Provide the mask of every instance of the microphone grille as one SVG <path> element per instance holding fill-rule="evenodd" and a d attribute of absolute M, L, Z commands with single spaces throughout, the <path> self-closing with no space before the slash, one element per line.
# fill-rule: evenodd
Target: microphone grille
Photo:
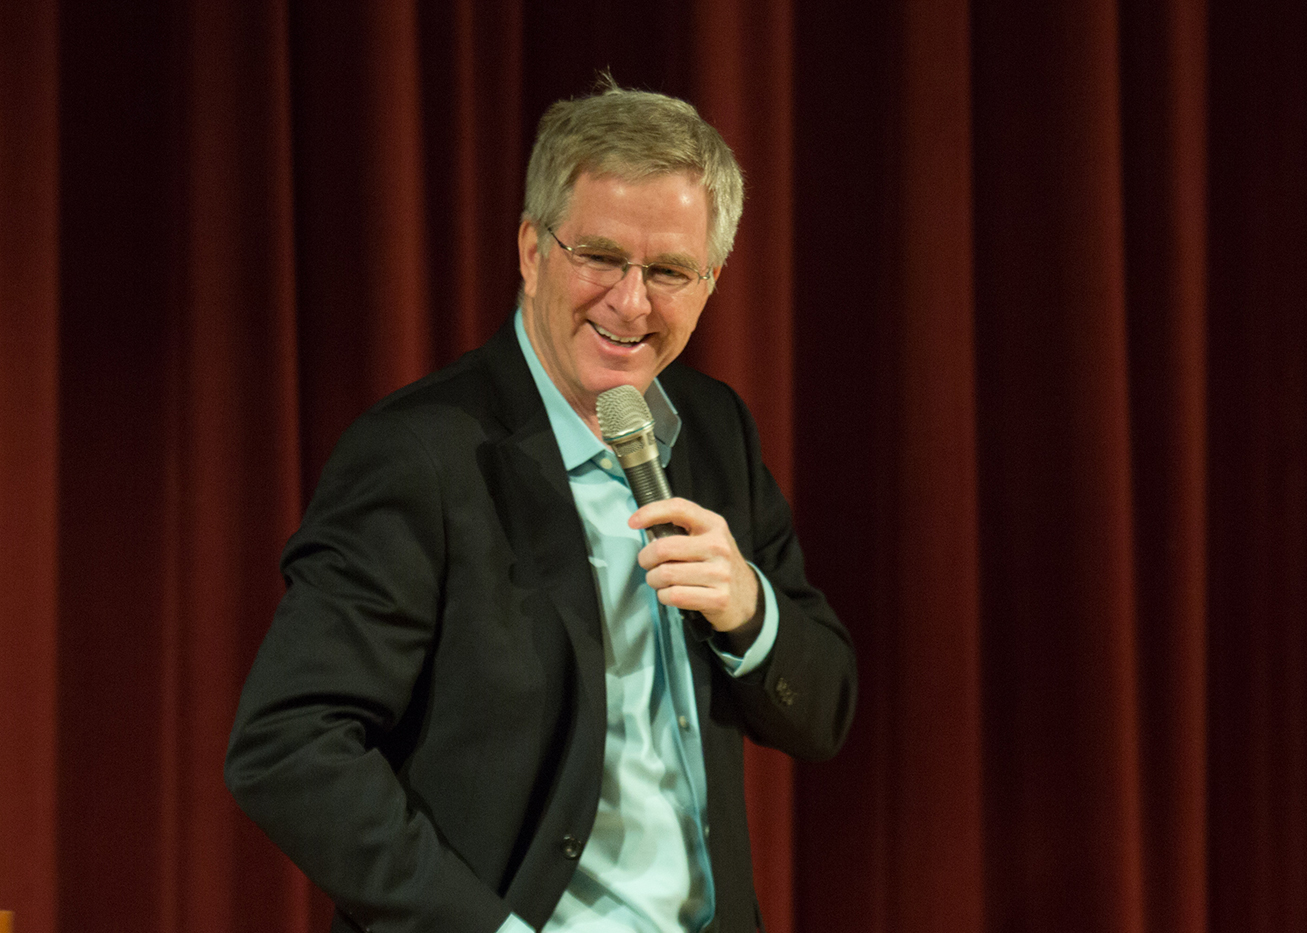
<path fill-rule="evenodd" d="M 628 385 L 621 385 L 608 390 L 599 395 L 597 401 L 597 416 L 601 433 L 606 440 L 618 437 L 639 430 L 652 423 L 652 416 L 648 406 L 640 392 L 635 387 Z"/>

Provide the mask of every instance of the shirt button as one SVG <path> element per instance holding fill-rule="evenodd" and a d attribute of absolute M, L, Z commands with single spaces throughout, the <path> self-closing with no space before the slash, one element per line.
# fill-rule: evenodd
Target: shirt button
<path fill-rule="evenodd" d="M 603 469 L 608 470 L 612 469 L 613 463 L 610 458 L 605 457 L 600 460 L 600 464 Z"/>
<path fill-rule="evenodd" d="M 689 726 L 688 718 L 684 715 L 678 716 L 678 724 L 682 730 L 688 730 Z"/>
<path fill-rule="evenodd" d="M 562 851 L 565 857 L 570 860 L 576 860 L 580 855 L 583 847 L 579 839 L 571 834 L 565 834 L 562 840 Z"/>

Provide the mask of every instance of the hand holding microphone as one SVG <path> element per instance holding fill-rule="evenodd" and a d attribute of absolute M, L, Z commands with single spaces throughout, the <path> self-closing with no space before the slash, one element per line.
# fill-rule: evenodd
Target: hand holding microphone
<path fill-rule="evenodd" d="M 631 527 L 644 528 L 652 540 L 640 551 L 639 562 L 661 602 L 680 608 L 685 613 L 699 613 L 716 631 L 729 632 L 744 628 L 757 614 L 760 588 L 753 570 L 742 557 L 724 517 L 687 500 L 674 498 L 659 460 L 652 415 L 640 392 L 632 386 L 618 386 L 598 396 L 597 413 L 602 438 L 612 447 L 627 478 L 639 510 L 631 518 Z"/>

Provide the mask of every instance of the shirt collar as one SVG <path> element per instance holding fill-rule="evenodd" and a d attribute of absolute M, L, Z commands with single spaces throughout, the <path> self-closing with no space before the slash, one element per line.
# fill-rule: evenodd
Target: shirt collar
<path fill-rule="evenodd" d="M 543 403 L 562 456 L 565 468 L 569 471 L 608 450 L 566 400 L 545 371 L 525 331 L 521 308 L 515 313 L 514 326 L 517 339 Z M 681 426 L 681 421 L 675 407 L 656 378 L 644 395 L 654 421 L 654 433 L 659 445 L 661 463 L 666 466 Z"/>

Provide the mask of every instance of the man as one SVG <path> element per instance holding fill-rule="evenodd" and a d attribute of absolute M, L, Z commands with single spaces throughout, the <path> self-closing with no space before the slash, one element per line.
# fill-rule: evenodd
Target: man
<path fill-rule="evenodd" d="M 227 761 L 226 782 L 242 806 L 337 904 L 335 931 L 746 931 L 761 926 L 753 889 L 744 800 L 742 735 L 805 758 L 829 757 L 843 741 L 854 707 L 855 665 L 848 636 L 805 576 L 787 505 L 761 460 L 756 430 L 740 399 L 722 384 L 672 362 L 685 346 L 728 255 L 744 199 L 740 171 L 723 140 L 686 102 L 608 85 L 593 97 L 555 104 L 543 118 L 528 169 L 526 204 L 518 236 L 522 285 L 519 312 L 484 347 L 384 400 L 346 431 L 282 560 L 288 589 L 242 694 Z M 617 385 L 634 385 L 650 403 L 674 498 L 638 509 L 597 425 L 596 397 Z M 642 529 L 671 522 L 688 533 L 645 543 Z M 708 625 L 684 623 L 679 610 L 697 610 Z"/>

